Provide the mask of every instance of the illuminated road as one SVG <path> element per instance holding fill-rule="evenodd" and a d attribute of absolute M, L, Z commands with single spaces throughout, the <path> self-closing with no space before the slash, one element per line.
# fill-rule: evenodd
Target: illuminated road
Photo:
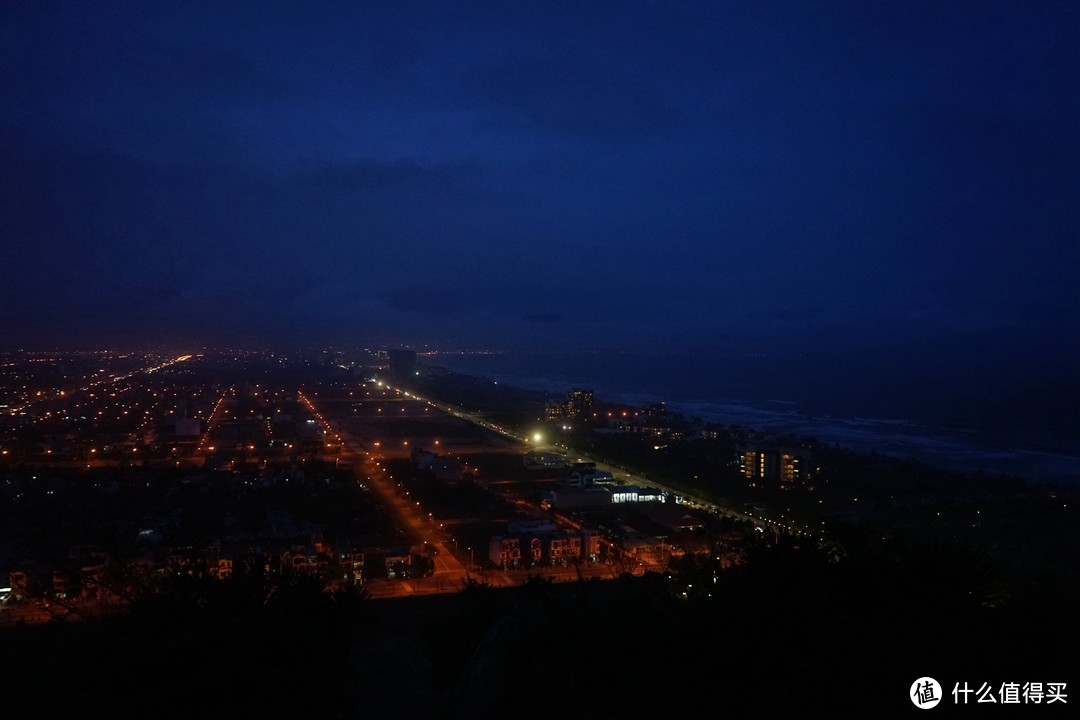
<path fill-rule="evenodd" d="M 231 388 L 223 393 L 215 405 L 207 421 L 205 431 L 201 437 L 197 447 L 190 459 L 197 464 L 201 464 L 205 459 L 205 452 L 208 450 L 212 452 L 215 448 L 207 445 L 212 434 L 223 417 L 227 397 L 231 395 L 235 395 L 235 388 Z"/>
<path fill-rule="evenodd" d="M 582 455 L 575 454 L 576 461 L 595 463 L 597 470 L 609 472 L 616 478 L 630 485 L 656 488 L 682 498 L 685 504 L 714 514 L 769 527 L 775 532 L 786 530 L 801 532 L 805 530 L 793 522 L 784 519 L 778 520 L 721 505 L 683 491 L 676 490 L 652 479 L 634 474 L 625 469 Z M 478 415 L 421 396 L 414 393 L 393 387 L 384 381 L 380 381 L 379 385 L 400 393 L 407 397 L 427 404 L 446 413 L 497 433 L 531 449 L 543 449 L 526 435 L 493 423 Z M 562 450 L 569 451 L 564 446 L 554 445 Z"/>
<path fill-rule="evenodd" d="M 470 570 L 447 547 L 449 540 L 442 523 L 433 518 L 385 469 L 385 459 L 407 456 L 407 451 L 400 447 L 362 449 L 366 446 L 319 410 L 311 398 L 300 393 L 300 399 L 324 429 L 330 445 L 340 443 L 340 458 L 354 467 L 359 482 L 365 482 L 391 512 L 396 524 L 410 535 L 416 546 L 433 545 L 438 551 L 434 557 L 435 571 L 433 577 L 388 580 L 376 579 L 365 581 L 365 588 L 373 598 L 395 597 L 460 591 L 466 578 L 470 577 L 495 587 L 509 587 L 523 584 L 532 576 L 540 575 L 556 582 L 575 582 L 582 578 L 612 579 L 617 575 L 609 565 L 588 564 L 581 566 L 581 574 L 572 566 L 537 567 L 515 570 L 485 569 L 477 562 L 470 562 Z M 432 408 L 472 422 L 471 418 L 459 412 L 449 412 L 445 406 L 429 403 Z M 520 438 L 487 423 L 477 423 L 519 442 Z M 407 399 L 427 402 L 410 394 Z M 335 401 L 327 400 L 325 404 L 330 405 Z M 483 552 L 479 547 L 474 552 Z"/>
<path fill-rule="evenodd" d="M 412 499 L 407 491 L 402 491 L 389 475 L 382 463 L 382 456 L 370 453 L 348 434 L 331 424 L 310 398 L 301 392 L 298 396 L 322 427 L 331 443 L 340 443 L 340 458 L 352 464 L 358 482 L 365 483 L 382 501 L 393 517 L 397 526 L 409 535 L 415 552 L 424 554 L 425 546 L 436 548 L 434 577 L 391 582 L 389 586 L 365 585 L 375 597 L 377 593 L 396 594 L 410 594 L 422 592 L 451 592 L 461 589 L 461 580 L 466 577 L 466 569 L 445 547 L 446 536 L 430 514 L 423 510 L 419 502 Z"/>
<path fill-rule="evenodd" d="M 470 576 L 496 587 L 519 585 L 539 574 L 556 582 L 574 582 L 581 578 L 611 579 L 617 576 L 621 566 L 601 564 L 585 564 L 579 569 L 572 566 L 536 567 L 525 570 L 483 570 L 473 565 L 471 572 L 446 549 L 448 538 L 443 529 L 387 472 L 383 463 L 386 457 L 401 456 L 404 451 L 396 447 L 384 453 L 376 447 L 368 449 L 352 435 L 327 419 L 306 395 L 300 394 L 300 398 L 324 429 L 331 444 L 340 443 L 342 460 L 352 462 L 359 482 L 365 482 L 383 501 L 400 528 L 410 535 L 416 546 L 429 545 L 437 548 L 434 577 L 403 580 L 370 580 L 364 585 L 372 597 L 389 597 L 459 591 L 463 580 Z M 582 462 L 595 462 L 598 470 L 606 471 L 628 484 L 656 488 L 681 496 L 687 504 L 718 515 L 723 515 L 776 529 L 784 526 L 769 519 L 718 505 L 696 498 L 620 468 L 583 456 L 576 456 Z M 534 449 L 537 445 L 526 436 L 465 411 L 384 384 L 380 387 L 495 433 L 519 445 Z M 621 568 L 635 573 L 663 569 L 661 565 L 640 563 L 631 568 Z"/>

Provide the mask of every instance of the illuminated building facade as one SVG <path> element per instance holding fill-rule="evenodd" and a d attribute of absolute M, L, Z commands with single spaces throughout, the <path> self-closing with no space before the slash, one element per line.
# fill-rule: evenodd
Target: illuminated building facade
<path fill-rule="evenodd" d="M 805 460 L 798 451 L 790 448 L 759 448 L 746 449 L 740 457 L 740 467 L 743 474 L 753 487 L 766 482 L 783 487 L 798 483 L 806 479 L 803 467 Z"/>
<path fill-rule="evenodd" d="M 566 418 L 578 420 L 592 419 L 593 405 L 593 391 L 575 388 L 566 394 L 564 401 L 560 403 L 549 403 L 546 408 L 547 420 L 554 421 Z"/>
<path fill-rule="evenodd" d="M 584 390 L 575 388 L 567 395 L 566 404 L 566 413 L 569 418 L 587 418 L 591 417 L 594 397 L 592 390 Z"/>

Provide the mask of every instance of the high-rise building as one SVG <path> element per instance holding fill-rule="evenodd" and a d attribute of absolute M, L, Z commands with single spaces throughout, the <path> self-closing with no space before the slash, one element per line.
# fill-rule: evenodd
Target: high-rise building
<path fill-rule="evenodd" d="M 546 407 L 546 416 L 549 421 L 556 421 L 566 417 L 566 407 L 565 403 L 549 402 Z"/>
<path fill-rule="evenodd" d="M 593 391 L 574 388 L 567 395 L 565 406 L 565 412 L 567 417 L 576 419 L 591 418 L 593 402 Z"/>
<path fill-rule="evenodd" d="M 785 448 L 752 448 L 744 451 L 740 458 L 740 465 L 743 473 L 753 486 L 762 481 L 783 486 L 794 484 L 805 479 L 805 474 L 802 467 L 804 460 L 798 451 Z"/>

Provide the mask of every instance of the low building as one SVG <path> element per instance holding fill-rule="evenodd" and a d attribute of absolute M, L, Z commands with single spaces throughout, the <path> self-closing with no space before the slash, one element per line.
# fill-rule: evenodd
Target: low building
<path fill-rule="evenodd" d="M 519 537 L 509 536 L 494 536 L 489 543 L 489 558 L 494 565 L 505 568 L 518 567 L 521 562 L 521 545 Z"/>
<path fill-rule="evenodd" d="M 625 537 L 620 544 L 620 548 L 624 556 L 643 562 L 661 562 L 666 554 L 666 544 L 662 539 L 642 537 Z"/>
<path fill-rule="evenodd" d="M 653 488 L 642 488 L 630 485 L 613 487 L 611 491 L 612 503 L 618 504 L 629 503 L 654 502 L 665 503 L 668 496 L 666 492 Z"/>
<path fill-rule="evenodd" d="M 581 557 L 582 539 L 577 533 L 561 532 L 547 537 L 547 558 L 551 564 L 563 564 Z"/>
<path fill-rule="evenodd" d="M 563 468 L 569 467 L 569 462 L 565 456 L 553 452 L 535 451 L 529 451 L 524 457 L 523 463 L 525 467 L 531 470 L 564 469 Z"/>
<path fill-rule="evenodd" d="M 614 477 L 610 472 L 597 470 L 595 462 L 580 462 L 573 464 L 569 473 L 560 480 L 560 484 L 566 487 L 576 488 L 587 487 L 600 484 L 614 484 Z"/>
<path fill-rule="evenodd" d="M 582 543 L 582 556 L 589 561 L 598 561 L 601 549 L 601 539 L 599 534 L 596 530 L 588 529 L 583 529 L 580 531 Z"/>
<path fill-rule="evenodd" d="M 362 581 L 365 562 L 365 555 L 362 551 L 355 549 L 348 549 L 337 554 L 337 563 L 343 579 L 349 580 Z"/>
<path fill-rule="evenodd" d="M 524 557 L 532 564 L 537 564 L 542 561 L 543 553 L 543 541 L 541 537 L 533 536 L 522 540 L 522 546 L 527 548 L 527 555 Z"/>

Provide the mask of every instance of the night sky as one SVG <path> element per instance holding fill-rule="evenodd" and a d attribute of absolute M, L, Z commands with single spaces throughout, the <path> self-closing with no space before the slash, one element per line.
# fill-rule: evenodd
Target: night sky
<path fill-rule="evenodd" d="M 326 342 L 513 348 L 565 343 L 610 348 L 722 344 L 771 347 L 998 338 L 1002 344 L 1077 350 L 1080 252 L 1080 8 L 1076 2 L 592 2 L 98 3 L 7 0 L 0 5 L 0 230 L 3 266 L 1 340 L 8 345 L 94 345 L 168 341 L 222 344 Z"/>

